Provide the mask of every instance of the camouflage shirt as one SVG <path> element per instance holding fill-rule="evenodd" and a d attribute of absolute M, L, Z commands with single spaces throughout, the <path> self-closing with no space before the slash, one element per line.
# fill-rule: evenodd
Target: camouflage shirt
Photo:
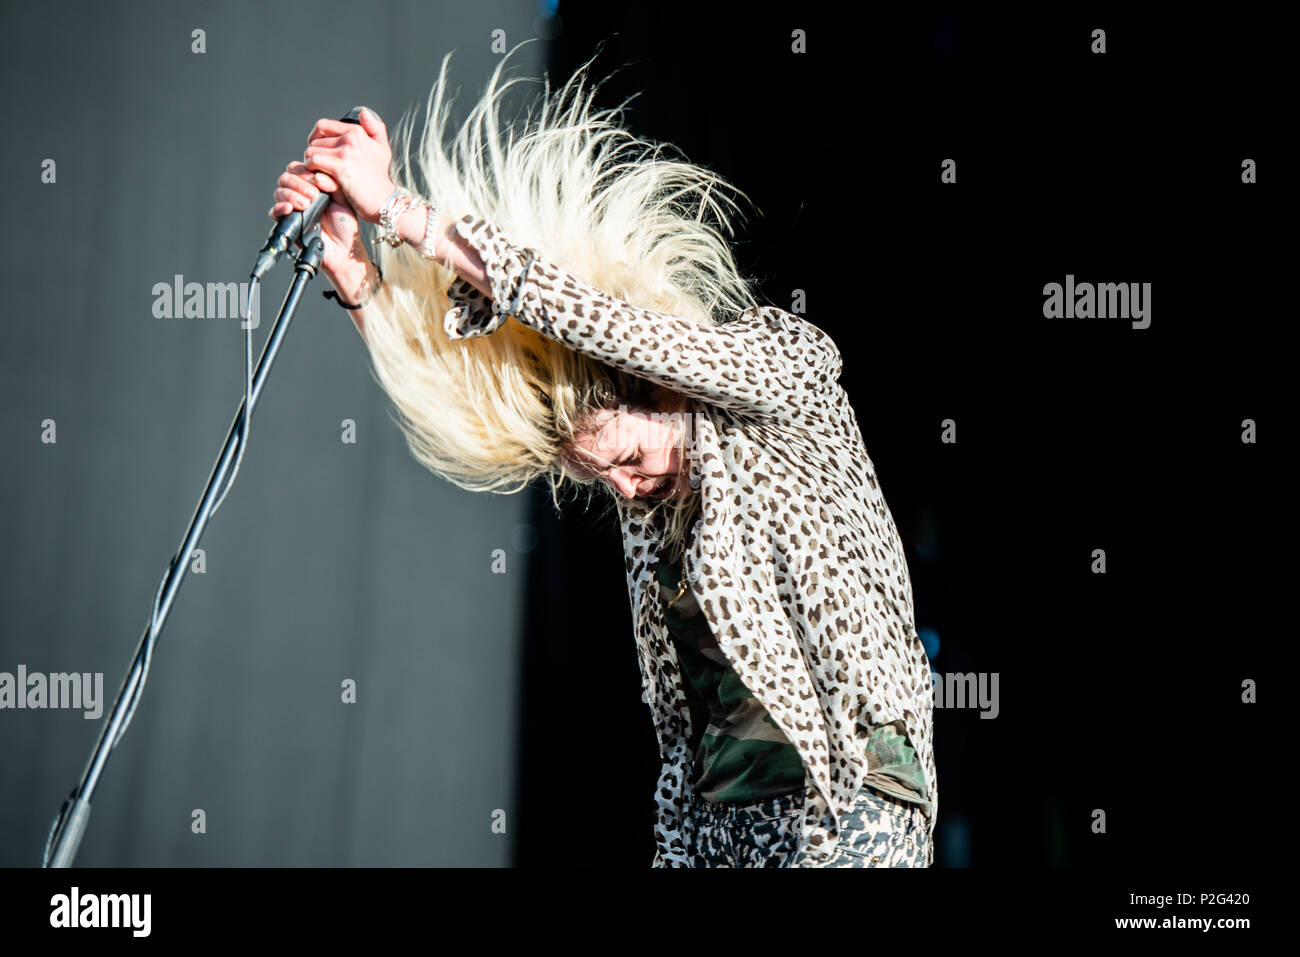
<path fill-rule="evenodd" d="M 806 776 L 800 754 L 741 680 L 722 653 L 690 589 L 681 590 L 681 564 L 662 556 L 655 570 L 664 598 L 664 622 L 678 650 L 691 717 L 692 781 L 694 792 L 707 801 L 747 804 L 803 790 Z M 901 720 L 874 727 L 867 741 L 867 785 L 900 800 L 921 804 L 928 809 L 924 773 Z"/>
<path fill-rule="evenodd" d="M 676 646 L 682 668 L 692 727 L 690 745 L 694 752 L 692 775 L 694 791 L 707 801 L 749 803 L 802 790 L 806 784 L 801 756 L 727 662 L 689 588 L 675 601 L 670 601 L 679 590 L 680 564 L 661 559 L 656 570 L 665 599 L 665 624 Z"/>

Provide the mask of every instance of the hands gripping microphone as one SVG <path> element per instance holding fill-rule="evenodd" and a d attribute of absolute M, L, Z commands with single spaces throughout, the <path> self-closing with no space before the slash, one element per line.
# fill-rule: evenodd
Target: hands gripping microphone
<path fill-rule="evenodd" d="M 302 236 L 306 234 L 317 221 L 332 198 L 332 194 L 321 191 L 318 197 L 304 211 L 294 210 L 282 217 L 273 227 L 264 246 L 259 252 L 251 277 L 259 282 L 274 266 L 280 256 L 293 244 L 300 244 Z M 354 107 L 340 121 L 358 124 L 362 107 Z"/>

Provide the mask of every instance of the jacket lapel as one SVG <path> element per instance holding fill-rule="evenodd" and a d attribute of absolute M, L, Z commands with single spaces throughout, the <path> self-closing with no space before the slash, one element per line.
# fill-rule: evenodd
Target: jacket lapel
<path fill-rule="evenodd" d="M 801 699 L 791 669 L 798 669 L 813 683 L 791 622 L 782 614 L 770 616 L 767 630 L 753 617 L 748 594 L 777 603 L 770 576 L 770 556 L 750 550 L 742 533 L 753 522 L 736 523 L 737 508 L 728 493 L 725 462 L 717 422 L 725 431 L 731 423 L 722 410 L 714 409 L 696 419 L 695 438 L 703 520 L 684 558 L 689 584 L 720 647 L 731 661 L 760 661 L 759 681 L 742 666 L 734 670 L 791 741 L 812 740 L 814 753 L 802 753 L 810 782 L 805 791 L 806 807 L 801 847 L 827 834 L 820 821 L 830 806 L 814 780 L 826 781 L 829 766 L 825 723 L 816 694 Z M 678 659 L 662 618 L 661 591 L 653 573 L 667 523 L 660 514 L 647 518 L 645 508 L 619 500 L 625 535 L 625 555 L 642 679 L 643 701 L 652 708 L 663 767 L 656 799 L 660 809 L 661 835 L 683 834 L 685 802 L 690 799 L 688 739 L 691 730 Z M 684 854 L 660 846 L 661 857 L 668 862 L 689 866 Z M 679 802 L 668 799 L 674 790 L 681 796 Z M 743 574 L 747 565 L 753 570 L 747 580 Z M 773 687 L 761 679 L 765 670 Z"/>
<path fill-rule="evenodd" d="M 809 688 L 817 688 L 793 624 L 786 615 L 773 580 L 772 556 L 763 550 L 758 529 L 751 535 L 744 534 L 758 524 L 745 513 L 746 503 L 736 506 L 733 491 L 726 483 L 727 468 L 717 428 L 739 431 L 725 411 L 716 409 L 697 424 L 697 439 L 701 453 L 700 465 L 703 523 L 687 556 L 688 581 L 718 643 L 741 680 L 796 747 L 801 739 L 812 742 L 810 751 L 800 748 L 808 777 L 801 847 L 821 845 L 829 836 L 821 821 L 829 809 L 829 737 L 817 693 L 799 694 L 795 675 L 806 677 Z M 767 601 L 779 610 L 761 622 L 751 609 L 763 607 Z M 749 449 L 732 449 L 737 455 L 749 455 Z M 752 672 L 743 665 L 747 662 L 755 666 Z"/>

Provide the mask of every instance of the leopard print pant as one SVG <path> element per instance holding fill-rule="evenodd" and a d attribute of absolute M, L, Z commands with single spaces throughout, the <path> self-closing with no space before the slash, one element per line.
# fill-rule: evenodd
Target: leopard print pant
<path fill-rule="evenodd" d="M 796 793 L 746 805 L 707 802 L 696 795 L 691 802 L 684 827 L 694 867 L 926 867 L 929 837 L 926 819 L 919 808 L 892 799 L 874 789 L 864 788 L 851 813 L 843 819 L 841 838 L 836 850 L 823 865 L 810 865 L 794 859 L 803 807 L 803 793 Z"/>

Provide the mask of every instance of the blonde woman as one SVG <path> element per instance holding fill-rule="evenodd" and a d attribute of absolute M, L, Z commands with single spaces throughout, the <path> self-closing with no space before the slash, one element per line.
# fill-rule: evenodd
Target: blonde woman
<path fill-rule="evenodd" d="M 327 248 L 322 268 L 364 339 L 378 380 L 396 407 L 412 454 L 432 472 L 465 489 L 510 494 L 544 478 L 557 505 L 563 488 L 609 493 L 621 526 L 638 661 L 664 764 L 656 790 L 655 866 L 929 866 L 936 807 L 930 666 L 914 626 L 911 583 L 901 543 L 840 379 L 842 359 L 833 339 L 801 317 L 756 302 L 719 230 L 730 231 L 728 186 L 713 174 L 635 138 L 620 125 L 621 110 L 595 111 L 583 68 L 557 93 L 547 87 L 521 127 L 502 129 L 503 62 L 456 135 L 447 140 L 447 64 L 444 58 L 418 142 L 404 120 L 393 149 L 381 118 L 366 110 L 359 126 L 321 119 L 301 160 L 289 164 L 274 193 L 273 219 L 307 206 L 320 190 L 334 194 L 323 220 Z M 360 220 L 380 227 L 377 264 L 360 238 Z M 834 254 L 821 243 L 809 255 Z"/>

